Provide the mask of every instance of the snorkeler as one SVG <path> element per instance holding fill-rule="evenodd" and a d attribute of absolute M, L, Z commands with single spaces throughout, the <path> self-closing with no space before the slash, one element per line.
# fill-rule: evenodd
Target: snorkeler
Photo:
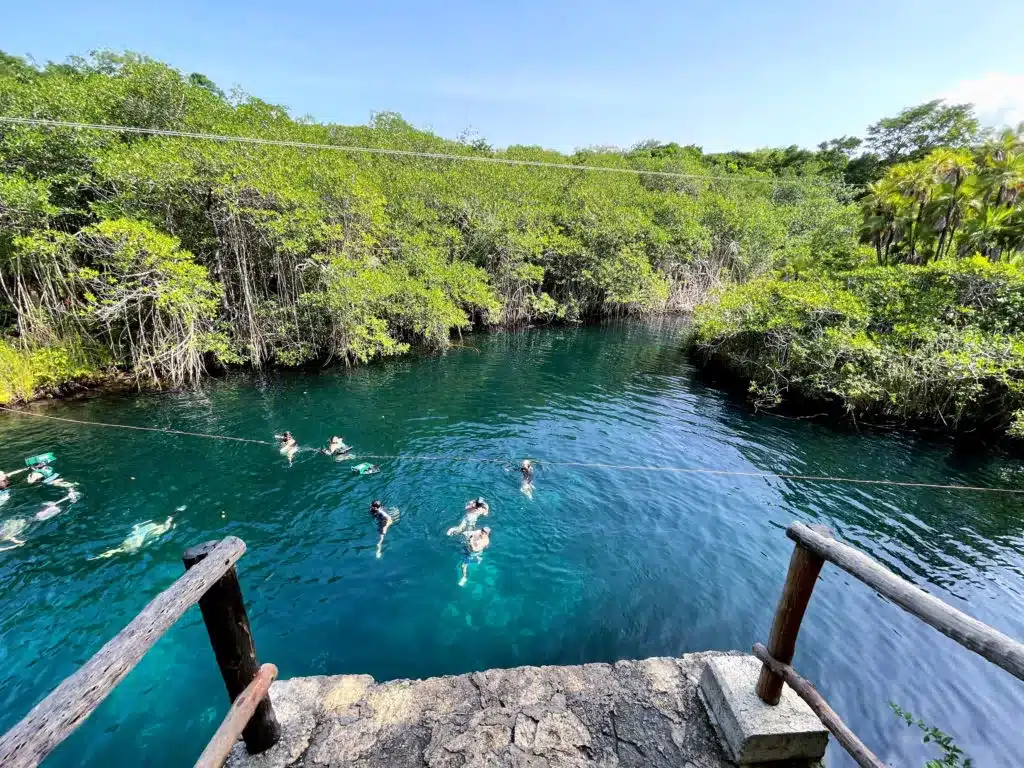
<path fill-rule="evenodd" d="M 385 509 L 380 500 L 374 500 L 371 505 L 370 512 L 378 527 L 379 538 L 376 550 L 376 556 L 379 560 L 382 555 L 382 547 L 385 536 L 388 530 L 395 521 L 398 509 Z"/>
<path fill-rule="evenodd" d="M 289 431 L 286 431 L 282 434 L 274 436 L 278 440 L 280 453 L 288 458 L 291 466 L 294 457 L 298 450 L 298 446 L 297 442 Z"/>
<path fill-rule="evenodd" d="M 33 468 L 26 479 L 28 484 L 34 484 L 41 481 L 47 485 L 55 483 L 59 479 L 59 475 L 54 468 L 48 465 L 42 465 Z"/>
<path fill-rule="evenodd" d="M 524 459 L 521 463 L 519 469 L 522 476 L 522 482 L 520 488 L 521 492 L 532 500 L 533 490 L 533 478 L 534 468 L 532 462 L 528 459 Z"/>
<path fill-rule="evenodd" d="M 468 502 L 465 507 L 465 514 L 459 525 L 448 529 L 446 535 L 451 536 L 474 530 L 479 517 L 489 515 L 489 507 L 486 502 L 481 496 Z"/>
<path fill-rule="evenodd" d="M 319 452 L 324 455 L 332 456 L 340 454 L 344 454 L 349 452 L 353 449 L 344 443 L 343 437 L 337 436 L 332 436 L 326 449 L 320 449 Z"/>
<path fill-rule="evenodd" d="M 35 516 L 36 521 L 44 521 L 56 516 L 61 512 L 60 504 L 67 501 L 73 504 L 79 500 L 80 494 L 76 491 L 72 489 L 66 496 L 56 501 L 47 503 L 43 507 Z"/>
<path fill-rule="evenodd" d="M 466 536 L 466 551 L 460 565 L 462 574 L 459 584 L 460 587 L 465 585 L 467 581 L 469 564 L 480 563 L 482 559 L 482 552 L 490 545 L 490 527 L 485 527 L 478 530 L 468 531 L 463 534 Z"/>

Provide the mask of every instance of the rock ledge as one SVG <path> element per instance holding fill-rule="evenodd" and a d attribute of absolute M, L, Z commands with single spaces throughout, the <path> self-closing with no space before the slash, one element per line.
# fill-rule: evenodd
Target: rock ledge
<path fill-rule="evenodd" d="M 732 765 L 722 749 L 696 691 L 707 659 L 727 654 L 708 652 L 669 658 L 576 666 L 525 667 L 411 681 L 397 680 L 379 684 L 366 675 L 297 678 L 276 682 L 270 692 L 284 735 L 280 743 L 262 755 L 248 756 L 240 741 L 227 764 L 233 768 L 318 768 L 322 766 L 364 768 L 468 768 L 502 766 L 536 768 L 632 767 L 715 768 Z"/>

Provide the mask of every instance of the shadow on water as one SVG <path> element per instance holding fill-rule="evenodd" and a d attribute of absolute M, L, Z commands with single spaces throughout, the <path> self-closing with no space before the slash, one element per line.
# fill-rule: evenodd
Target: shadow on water
<path fill-rule="evenodd" d="M 0 618 L 0 727 L 7 728 L 181 573 L 180 554 L 189 545 L 232 533 L 250 546 L 239 567 L 261 659 L 277 663 L 283 676 L 366 672 L 379 678 L 418 677 L 524 664 L 566 664 L 749 646 L 766 637 L 792 548 L 782 529 L 795 519 L 822 522 L 912 581 L 1013 636 L 1024 637 L 1023 511 L 1020 496 L 546 465 L 543 460 L 777 472 L 1024 488 L 1021 463 L 1000 457 L 955 458 L 947 447 L 901 435 L 836 431 L 821 425 L 751 414 L 717 391 L 699 386 L 679 342 L 681 328 L 671 321 L 466 337 L 463 348 L 350 370 L 228 377 L 190 393 L 113 397 L 52 405 L 47 414 L 265 439 L 289 428 L 304 446 L 321 445 L 338 433 L 359 452 L 407 457 L 380 461 L 381 474 L 357 478 L 348 464 L 303 452 L 292 467 L 270 447 L 5 417 L 0 463 L 6 469 L 39 450 L 54 450 L 62 474 L 81 483 L 84 498 L 63 515 L 25 529 L 26 546 L 0 554 L 0 582 L 5 598 Z M 796 662 L 855 730 L 886 760 L 923 763 L 926 747 L 887 710 L 891 698 L 955 735 L 980 765 L 1012 764 L 1024 745 L 1015 717 L 1024 705 L 1022 684 L 885 602 L 851 578 L 827 565 L 805 621 Z M 117 765 L 128 754 L 147 764 L 167 767 L 199 754 L 227 705 L 198 612 L 192 611 L 53 757 L 53 765 Z M 458 521 L 465 500 L 481 494 L 491 503 L 492 547 L 458 587 L 459 547 L 443 531 Z M 136 522 L 174 514 L 176 528 L 133 555 L 88 559 L 121 543 Z M 30 518 L 56 491 L 17 484 L 1 518 Z M 402 519 L 388 534 L 380 561 L 368 505 L 376 497 L 402 509 Z M 540 460 L 533 500 L 521 494 L 513 462 L 527 456 Z M 507 459 L 507 464 L 414 458 L 441 455 Z M 851 764 L 833 747 L 832 766 Z"/>

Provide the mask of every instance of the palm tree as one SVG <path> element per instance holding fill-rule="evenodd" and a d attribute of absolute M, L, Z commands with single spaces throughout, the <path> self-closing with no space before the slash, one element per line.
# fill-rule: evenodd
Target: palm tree
<path fill-rule="evenodd" d="M 925 225 L 925 219 L 937 186 L 933 175 L 926 159 L 919 161 L 901 164 L 893 167 L 891 174 L 895 187 L 910 203 L 909 217 L 907 222 L 908 242 L 909 251 L 906 260 L 910 263 L 926 263 L 927 257 L 919 252 L 920 241 L 929 234 L 929 230 Z"/>
<path fill-rule="evenodd" d="M 1005 237 L 1015 211 L 1011 208 L 990 206 L 982 202 L 975 202 L 976 215 L 967 222 L 961 244 L 961 254 L 980 253 L 992 261 L 998 261 L 1002 252 L 1001 242 Z"/>
<path fill-rule="evenodd" d="M 936 260 L 942 258 L 950 249 L 957 230 L 963 219 L 965 202 L 972 187 L 969 183 L 976 168 L 973 158 L 967 151 L 942 148 L 930 153 L 926 159 L 930 167 L 933 180 L 939 187 L 935 195 L 935 217 L 934 230 L 939 232 L 938 241 L 933 255 Z"/>
<path fill-rule="evenodd" d="M 898 188 L 889 175 L 869 185 L 869 192 L 863 201 L 864 221 L 864 234 L 875 248 L 879 266 L 887 266 L 891 264 L 892 247 L 902 239 L 903 225 L 911 203 Z"/>

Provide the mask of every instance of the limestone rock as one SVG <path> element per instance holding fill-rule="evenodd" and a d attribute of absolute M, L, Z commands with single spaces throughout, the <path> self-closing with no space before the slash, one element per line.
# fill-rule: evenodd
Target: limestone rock
<path fill-rule="evenodd" d="M 237 744 L 228 763 L 232 768 L 519 768 L 665 767 L 714 768 L 731 765 L 697 696 L 697 685 L 708 658 L 724 654 L 704 653 L 680 657 L 563 667 L 527 667 L 413 681 L 401 680 L 379 683 L 365 675 L 301 678 L 275 682 L 270 693 L 283 729 L 282 741 L 263 755 L 248 756 L 242 743 Z"/>

